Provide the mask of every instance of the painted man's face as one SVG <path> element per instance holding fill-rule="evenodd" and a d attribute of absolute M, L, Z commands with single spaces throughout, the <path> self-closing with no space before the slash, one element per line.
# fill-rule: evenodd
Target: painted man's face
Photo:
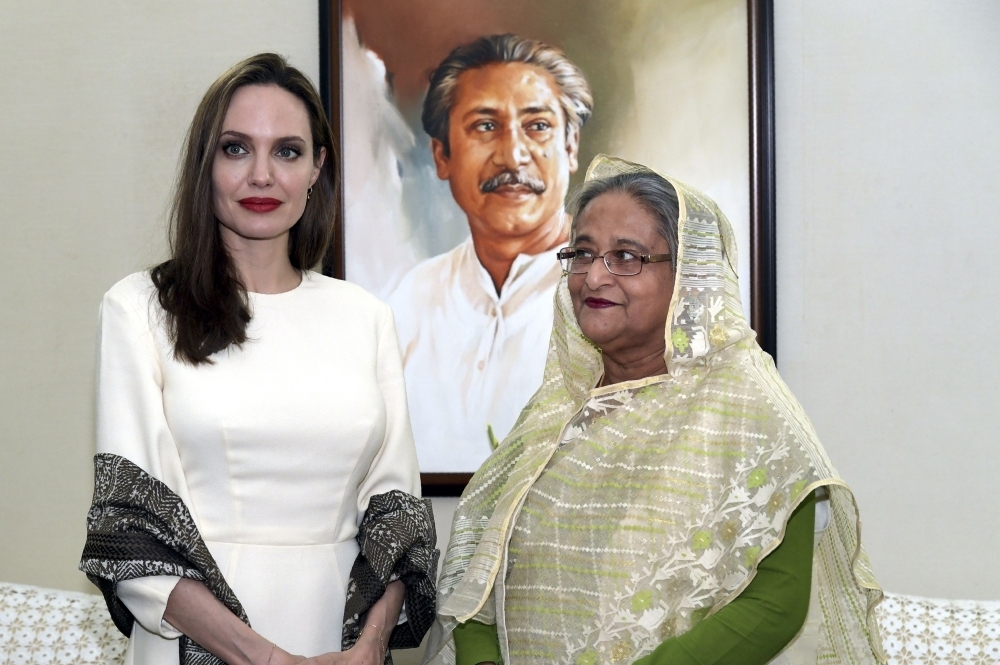
<path fill-rule="evenodd" d="M 468 217 L 473 235 L 487 235 L 498 241 L 523 237 L 555 217 L 562 207 L 571 175 L 577 170 L 579 134 L 574 130 L 567 136 L 565 114 L 560 106 L 555 79 L 543 68 L 521 63 L 504 63 L 466 71 L 460 75 L 449 117 L 449 156 L 440 141 L 432 140 L 432 146 L 438 177 L 449 180 L 452 195 Z"/>

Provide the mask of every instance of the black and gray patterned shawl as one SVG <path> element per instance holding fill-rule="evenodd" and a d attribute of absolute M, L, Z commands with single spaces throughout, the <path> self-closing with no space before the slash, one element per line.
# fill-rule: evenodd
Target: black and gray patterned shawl
<path fill-rule="evenodd" d="M 79 567 L 103 593 L 112 619 L 122 633 L 130 638 L 135 618 L 117 596 L 117 584 L 122 581 L 153 575 L 173 575 L 201 581 L 227 607 L 244 622 L 250 625 L 246 614 L 205 544 L 191 515 L 184 503 L 167 485 L 149 475 L 125 457 L 109 454 L 97 454 L 95 458 L 95 488 L 93 502 L 87 518 L 88 535 Z M 179 640 L 181 665 L 224 665 L 222 661 L 185 636 Z"/>
<path fill-rule="evenodd" d="M 87 521 L 88 535 L 79 567 L 102 592 L 115 625 L 130 637 L 135 618 L 117 596 L 117 582 L 153 575 L 174 575 L 201 581 L 217 598 L 248 626 L 248 617 L 205 544 L 187 507 L 173 491 L 123 456 L 99 453 L 95 458 L 95 492 Z M 436 610 L 434 582 L 438 556 L 434 523 L 429 501 L 395 490 L 372 497 L 357 536 L 361 551 L 354 564 L 348 586 L 344 619 L 342 648 L 346 649 L 355 644 L 364 626 L 364 615 L 384 593 L 388 583 L 397 579 L 404 583 L 407 621 L 395 628 L 389 640 L 388 648 L 416 648 L 433 621 Z M 224 665 L 222 661 L 185 636 L 179 640 L 181 665 Z M 391 665 L 391 657 L 386 653 L 386 663 Z"/>
<path fill-rule="evenodd" d="M 439 552 L 436 548 L 436 534 L 430 499 L 419 499 L 398 489 L 371 497 L 357 537 L 361 550 L 352 568 L 347 594 L 341 648 L 346 649 L 355 644 L 363 629 L 365 614 L 382 595 L 391 581 L 400 580 L 405 584 L 404 605 L 407 620 L 394 629 L 387 643 L 386 665 L 391 665 L 392 661 L 388 649 L 417 647 L 434 620 L 436 613 L 436 594 L 435 581 Z"/>

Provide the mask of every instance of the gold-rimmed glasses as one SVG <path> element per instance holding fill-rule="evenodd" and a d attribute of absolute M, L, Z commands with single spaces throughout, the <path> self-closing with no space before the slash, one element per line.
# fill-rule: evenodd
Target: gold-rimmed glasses
<path fill-rule="evenodd" d="M 610 274 L 621 276 L 632 276 L 640 273 L 643 264 L 672 261 L 671 254 L 641 254 L 627 249 L 610 250 L 601 255 L 597 255 L 588 250 L 576 248 L 566 248 L 559 251 L 557 256 L 565 273 L 582 274 L 588 272 L 596 259 L 602 258 Z"/>

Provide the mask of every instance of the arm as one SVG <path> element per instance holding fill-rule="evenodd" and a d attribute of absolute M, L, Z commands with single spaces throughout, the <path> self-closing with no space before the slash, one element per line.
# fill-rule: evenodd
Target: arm
<path fill-rule="evenodd" d="M 788 521 L 784 541 L 759 563 L 756 576 L 737 598 L 684 634 L 667 640 L 649 655 L 636 661 L 634 665 L 719 665 L 736 661 L 744 665 L 765 665 L 795 637 L 805 622 L 810 600 L 814 533 L 815 497 L 810 495 L 794 512 Z"/>
<path fill-rule="evenodd" d="M 367 473 L 359 485 L 357 502 L 359 523 L 366 510 L 372 496 L 395 490 L 400 490 L 417 497 L 421 496 L 419 471 L 410 423 L 401 357 L 391 310 L 385 305 L 384 317 L 380 325 L 376 363 L 377 382 L 385 405 L 385 431 L 381 445 L 370 465 Z"/>
<path fill-rule="evenodd" d="M 167 603 L 164 618 L 168 623 L 229 665 L 294 665 L 304 658 L 291 655 L 256 633 L 229 610 L 200 582 L 188 579 L 181 579 L 174 588 Z"/>
<path fill-rule="evenodd" d="M 186 488 L 178 487 L 177 473 L 164 473 L 164 459 L 168 470 L 176 448 L 163 411 L 162 400 L 163 381 L 148 313 L 148 295 L 129 278 L 111 289 L 105 296 L 99 312 L 96 395 L 96 437 L 98 453 L 110 453 L 127 458 L 153 477 L 163 481 L 179 496 L 186 497 Z M 118 582 L 117 596 L 144 629 L 165 638 L 174 639 L 181 635 L 162 621 L 168 598 L 180 577 L 165 575 L 154 577 L 142 577 Z"/>
<path fill-rule="evenodd" d="M 454 635 L 456 654 L 456 665 L 480 665 L 485 663 L 495 665 L 502 665 L 503 661 L 500 649 L 496 626 L 485 624 L 471 620 L 457 626 L 454 631 Z"/>
<path fill-rule="evenodd" d="M 384 315 L 380 323 L 376 364 L 376 377 L 385 407 L 385 430 L 381 444 L 358 488 L 357 505 L 359 539 L 362 549 L 352 571 L 352 588 L 359 570 L 368 570 L 361 577 L 369 588 L 359 584 L 349 596 L 345 613 L 345 646 L 360 632 L 356 643 L 345 652 L 349 662 L 366 663 L 370 661 L 381 663 L 388 648 L 405 648 L 418 645 L 422 634 L 412 641 L 414 625 L 421 625 L 421 618 L 410 613 L 404 620 L 405 630 L 395 632 L 406 596 L 415 592 L 410 586 L 420 583 L 412 567 L 393 570 L 397 556 L 413 554 L 404 548 L 394 552 L 389 544 L 372 537 L 371 523 L 380 525 L 387 515 L 383 494 L 401 492 L 408 496 L 407 501 L 418 503 L 413 497 L 420 497 L 419 473 L 409 420 L 401 360 L 391 310 L 384 305 Z M 428 534 L 398 533 L 389 539 L 399 545 L 412 537 L 433 539 L 433 524 Z M 384 557 L 366 558 L 366 548 L 376 547 Z M 433 599 L 433 588 L 420 590 L 423 596 L 412 596 L 424 601 L 428 592 Z M 367 609 L 365 597 L 378 599 Z M 417 609 L 428 606 L 428 602 L 417 602 Z M 427 624 L 434 618 L 424 611 Z M 373 568 L 374 559 L 384 559 Z M 386 588 L 378 598 L 382 583 Z M 398 573 L 402 579 L 392 580 Z"/>

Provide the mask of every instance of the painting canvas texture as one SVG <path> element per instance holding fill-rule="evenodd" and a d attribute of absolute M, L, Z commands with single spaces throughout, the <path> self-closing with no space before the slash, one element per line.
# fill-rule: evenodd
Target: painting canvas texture
<path fill-rule="evenodd" d="M 423 473 L 473 473 L 512 428 L 522 408 L 541 383 L 552 322 L 554 289 L 562 275 L 555 252 L 567 244 L 569 220 L 561 208 L 595 154 L 604 153 L 647 165 L 707 192 L 732 220 L 740 255 L 739 274 L 744 308 L 749 311 L 749 127 L 747 13 L 745 0 L 342 0 L 340 61 L 342 88 L 345 277 L 390 303 L 395 317 L 420 468 Z M 551 69 L 533 63 L 513 62 L 461 69 L 478 51 L 469 46 L 485 36 L 514 35 L 501 46 L 551 59 L 552 46 L 561 55 Z M 433 73 L 438 72 L 439 86 L 428 96 Z"/>

